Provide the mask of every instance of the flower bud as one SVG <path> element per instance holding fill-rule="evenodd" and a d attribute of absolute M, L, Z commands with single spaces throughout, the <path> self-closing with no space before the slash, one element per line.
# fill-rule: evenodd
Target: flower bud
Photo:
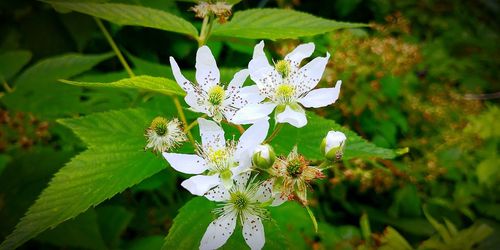
<path fill-rule="evenodd" d="M 323 140 L 321 144 L 321 151 L 327 159 L 331 161 L 340 160 L 342 157 L 345 144 L 345 142 L 347 139 L 344 133 L 337 131 L 329 131 L 327 135 Z"/>
<path fill-rule="evenodd" d="M 258 145 L 254 151 L 253 153 L 252 160 L 253 164 L 258 167 L 264 169 L 271 167 L 274 163 L 276 159 L 276 155 L 273 149 L 270 145 L 266 144 L 264 145 Z"/>

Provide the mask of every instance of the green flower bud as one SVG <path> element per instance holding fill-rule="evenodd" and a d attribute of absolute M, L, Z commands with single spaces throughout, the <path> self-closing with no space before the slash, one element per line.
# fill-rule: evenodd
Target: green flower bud
<path fill-rule="evenodd" d="M 276 155 L 273 149 L 270 145 L 266 144 L 264 145 L 258 145 L 254 151 L 253 153 L 252 160 L 253 164 L 258 167 L 264 169 L 271 167 L 274 163 L 276 159 Z"/>
<path fill-rule="evenodd" d="M 323 140 L 320 147 L 321 151 L 325 157 L 327 159 L 331 161 L 340 160 L 342 157 L 345 144 L 345 142 L 347 139 L 344 133 L 337 131 L 329 131 L 327 135 Z"/>

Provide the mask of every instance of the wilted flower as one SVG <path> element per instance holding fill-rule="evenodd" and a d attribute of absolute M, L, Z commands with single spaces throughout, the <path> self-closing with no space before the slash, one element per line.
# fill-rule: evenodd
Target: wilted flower
<path fill-rule="evenodd" d="M 263 120 L 249 127 L 241 136 L 238 142 L 231 140 L 226 142 L 224 135 L 224 131 L 214 122 L 202 118 L 198 118 L 200 132 L 202 143 L 198 148 L 198 154 L 190 154 L 164 153 L 163 155 L 173 168 L 180 172 L 188 174 L 198 174 L 180 183 L 181 185 L 195 195 L 203 195 L 210 189 L 220 184 L 224 185 L 227 190 L 232 187 L 234 177 L 243 172 L 248 170 L 251 166 L 251 154 L 256 146 L 262 143 L 267 135 L 269 125 L 267 121 Z"/>
<path fill-rule="evenodd" d="M 204 113 L 213 118 L 216 122 L 220 122 L 222 119 L 231 120 L 235 113 L 244 106 L 250 103 L 258 103 L 264 99 L 260 94 L 257 86 L 241 87 L 248 76 L 248 70 L 242 70 L 236 73 L 227 87 L 221 84 L 220 79 L 220 73 L 215 60 L 210 50 L 207 46 L 203 46 L 198 49 L 196 56 L 196 78 L 197 84 L 192 83 L 183 76 L 174 58 L 170 56 L 170 61 L 174 77 L 179 85 L 187 94 L 185 98 L 186 103 L 190 106 L 193 111 Z"/>
<path fill-rule="evenodd" d="M 251 79 L 257 84 L 261 95 L 265 96 L 268 99 L 262 103 L 258 103 L 250 104 L 241 109 L 236 114 L 233 118 L 233 122 L 241 124 L 245 124 L 252 123 L 269 115 L 272 111 L 276 109 L 275 115 L 277 123 L 288 123 L 296 127 L 302 127 L 307 124 L 307 120 L 304 109 L 300 106 L 317 108 L 333 104 L 338 98 L 342 81 L 337 82 L 335 88 L 323 88 L 312 90 L 318 83 L 322 76 L 326 65 L 330 56 L 327 51 L 326 57 L 317 57 L 299 69 L 301 61 L 312 54 L 315 47 L 313 43 L 302 44 L 297 47 L 282 60 L 275 63 L 275 67 L 271 67 L 263 50 L 264 42 L 262 41 L 254 47 L 253 57 L 248 66 Z"/>
<path fill-rule="evenodd" d="M 269 144 L 264 144 L 266 145 L 258 145 L 255 149 L 253 153 L 252 159 L 252 163 L 256 166 L 263 169 L 267 169 L 273 165 L 276 159 L 276 155 L 273 149 Z"/>
<path fill-rule="evenodd" d="M 211 14 L 215 15 L 218 19 L 219 23 L 225 23 L 231 15 L 231 11 L 232 5 L 229 4 L 223 1 L 219 1 L 214 3 L 209 3 L 204 1 L 200 1 L 198 4 L 190 9 L 191 10 L 195 12 L 195 16 L 199 18 L 204 18 L 210 14 Z"/>
<path fill-rule="evenodd" d="M 307 205 L 307 189 L 311 180 L 325 177 L 319 168 L 307 165 L 310 163 L 302 156 L 297 153 L 297 147 L 295 146 L 289 155 L 285 158 L 278 158 L 274 165 L 273 165 L 271 173 L 276 178 L 276 182 L 275 186 L 280 186 L 281 192 L 280 197 L 285 200 L 290 200 L 296 198 L 303 204 Z"/>
<path fill-rule="evenodd" d="M 325 157 L 326 158 L 331 161 L 340 160 L 342 157 L 345 144 L 346 138 L 345 134 L 339 131 L 329 131 L 326 137 L 322 140 L 321 147 L 321 151 Z"/>
<path fill-rule="evenodd" d="M 216 209 L 215 212 L 219 218 L 210 223 L 201 241 L 200 249 L 216 249 L 224 245 L 233 232 L 237 223 L 238 218 L 243 228 L 243 236 L 246 242 L 251 249 L 261 249 L 265 243 L 265 235 L 262 220 L 268 218 L 268 211 L 264 208 L 266 204 L 269 204 L 272 198 L 272 182 L 268 180 L 264 182 L 256 182 L 253 178 L 249 183 L 250 172 L 246 172 L 239 175 L 235 178 L 235 184 L 232 188 L 227 189 L 223 186 L 219 186 L 209 191 L 205 196 L 210 200 L 224 203 L 221 207 Z"/>
<path fill-rule="evenodd" d="M 152 148 L 154 152 L 165 152 L 180 145 L 183 142 L 187 140 L 186 136 L 182 129 L 181 130 L 181 125 L 177 118 L 170 121 L 163 117 L 156 117 L 152 122 L 149 128 L 146 129 L 145 136 L 147 140 L 147 144 L 145 149 Z"/>

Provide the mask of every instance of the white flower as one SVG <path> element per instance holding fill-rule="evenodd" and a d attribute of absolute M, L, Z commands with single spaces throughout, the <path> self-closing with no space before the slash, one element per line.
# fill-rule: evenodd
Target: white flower
<path fill-rule="evenodd" d="M 241 109 L 236 114 L 233 118 L 233 123 L 244 124 L 249 124 L 268 116 L 276 107 L 276 121 L 279 123 L 288 123 L 296 127 L 302 127 L 307 124 L 307 120 L 304 109 L 300 105 L 307 108 L 312 107 L 316 108 L 326 106 L 335 102 L 338 98 L 342 81 L 337 81 L 336 86 L 332 88 L 322 88 L 313 90 L 321 78 L 330 56 L 328 52 L 326 57 L 317 57 L 302 67 L 298 67 L 303 59 L 310 56 L 314 50 L 314 43 L 309 43 L 300 45 L 287 55 L 284 59 L 277 62 L 274 67 L 270 65 L 266 56 L 263 50 L 264 42 L 262 41 L 254 47 L 253 57 L 248 66 L 251 79 L 257 84 L 261 95 L 266 97 L 267 101 L 260 103 L 250 104 Z"/>
<path fill-rule="evenodd" d="M 244 106 L 250 103 L 258 103 L 264 99 L 260 94 L 257 86 L 241 87 L 248 76 L 248 70 L 242 70 L 236 73 L 227 87 L 221 84 L 220 79 L 220 73 L 215 60 L 210 50 L 207 46 L 203 46 L 198 49 L 196 56 L 196 84 L 186 79 L 182 74 L 174 58 L 170 56 L 170 61 L 174 77 L 179 85 L 187 94 L 185 98 L 186 103 L 196 112 L 204 113 L 213 118 L 215 121 L 219 122 L 223 119 L 230 121 L 236 112 Z"/>
<path fill-rule="evenodd" d="M 216 249 L 224 245 L 228 239 L 232 234 L 239 219 L 243 229 L 243 236 L 246 242 L 251 249 L 261 249 L 265 243 L 265 235 L 262 220 L 268 217 L 268 211 L 264 208 L 266 203 L 270 203 L 272 196 L 272 188 L 273 184 L 270 180 L 259 183 L 254 182 L 254 179 L 248 183 L 250 172 L 246 172 L 239 175 L 235 180 L 236 184 L 231 189 L 227 189 L 222 186 L 219 186 L 209 191 L 205 197 L 213 201 L 221 202 L 224 204 L 215 211 L 219 218 L 210 223 L 200 243 L 200 249 Z"/>
<path fill-rule="evenodd" d="M 180 123 L 176 118 L 170 121 L 162 117 L 156 117 L 152 122 L 149 128 L 146 129 L 145 136 L 147 140 L 147 144 L 145 149 L 152 148 L 154 152 L 165 152 L 180 145 L 183 142 L 187 140 L 186 136 L 181 128 Z"/>
<path fill-rule="evenodd" d="M 339 131 L 335 131 L 331 130 L 333 131 L 329 131 L 327 135 L 323 140 L 321 144 L 321 149 L 326 158 L 330 160 L 339 160 L 342 158 L 344 146 L 345 146 L 345 142 L 347 138 L 344 133 L 343 133 Z"/>
<path fill-rule="evenodd" d="M 232 140 L 225 142 L 224 131 L 216 123 L 202 118 L 198 118 L 199 125 L 202 144 L 199 145 L 197 155 L 192 154 L 164 153 L 163 156 L 175 170 L 188 174 L 196 174 L 196 175 L 182 182 L 181 185 L 193 194 L 199 196 L 203 195 L 210 189 L 222 183 L 228 189 L 232 187 L 234 177 L 240 173 L 248 170 L 251 166 L 251 154 L 256 146 L 262 143 L 266 137 L 269 127 L 268 121 L 264 120 L 256 123 L 247 129 L 241 136 L 238 142 Z"/>

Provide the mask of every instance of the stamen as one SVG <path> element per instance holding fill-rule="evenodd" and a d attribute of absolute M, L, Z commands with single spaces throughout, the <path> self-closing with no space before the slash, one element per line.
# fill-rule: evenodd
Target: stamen
<path fill-rule="evenodd" d="M 288 84 L 282 84 L 278 86 L 275 91 L 275 97 L 277 102 L 281 104 L 288 104 L 294 101 L 295 93 L 295 89 L 292 85 Z"/>
<path fill-rule="evenodd" d="M 225 97 L 225 93 L 224 88 L 218 85 L 214 85 L 216 86 L 211 87 L 208 92 L 208 102 L 214 106 L 219 106 L 224 101 Z"/>

